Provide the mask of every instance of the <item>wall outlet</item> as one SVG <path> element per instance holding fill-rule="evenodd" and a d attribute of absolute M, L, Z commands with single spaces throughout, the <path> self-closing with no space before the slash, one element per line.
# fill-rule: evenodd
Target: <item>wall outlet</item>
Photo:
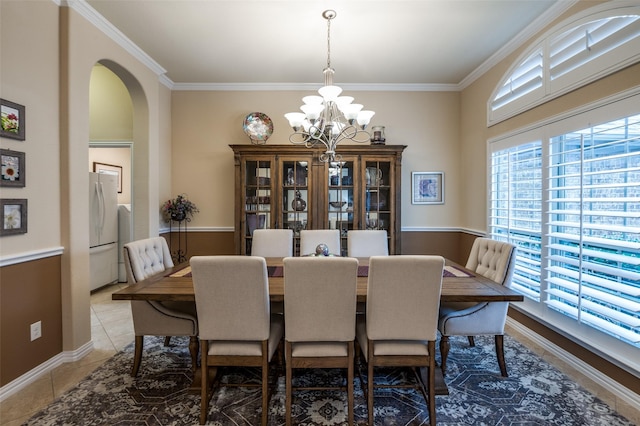
<path fill-rule="evenodd" d="M 30 329 L 31 341 L 33 341 L 41 337 L 42 335 L 42 327 L 41 320 L 30 325 Z"/>

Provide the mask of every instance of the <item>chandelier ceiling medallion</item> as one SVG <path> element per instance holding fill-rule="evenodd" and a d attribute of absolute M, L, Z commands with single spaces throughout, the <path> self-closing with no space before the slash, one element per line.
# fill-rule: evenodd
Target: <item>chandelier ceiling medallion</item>
<path fill-rule="evenodd" d="M 321 14 L 327 21 L 327 67 L 323 70 L 324 78 L 324 86 L 318 90 L 319 95 L 307 96 L 302 99 L 304 103 L 300 108 L 303 112 L 292 112 L 285 115 L 294 131 L 290 136 L 290 143 L 303 145 L 309 148 L 314 147 L 319 144 L 323 144 L 327 150 L 319 156 L 321 161 L 326 162 L 340 161 L 341 155 L 336 153 L 336 146 L 343 140 L 349 140 L 360 143 L 370 142 L 371 136 L 365 129 L 376 112 L 372 111 L 362 110 L 363 105 L 352 103 L 355 98 L 348 96 L 340 96 L 342 89 L 332 84 L 335 70 L 331 68 L 330 47 L 330 30 L 331 20 L 336 17 L 336 12 L 332 10 L 326 10 Z"/>

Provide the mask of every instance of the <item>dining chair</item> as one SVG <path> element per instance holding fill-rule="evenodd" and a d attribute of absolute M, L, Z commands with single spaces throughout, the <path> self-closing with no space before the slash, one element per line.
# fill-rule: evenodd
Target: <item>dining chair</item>
<path fill-rule="evenodd" d="M 270 257 L 287 257 L 293 255 L 293 230 L 289 229 L 258 229 L 254 231 L 252 240 L 251 255 L 255 256 Z"/>
<path fill-rule="evenodd" d="M 451 302 L 444 303 L 440 308 L 439 323 L 438 327 L 441 334 L 440 349 L 442 359 L 440 364 L 444 375 L 446 371 L 446 363 L 450 347 L 449 337 L 455 335 L 467 336 L 471 346 L 475 346 L 474 335 L 494 335 L 496 354 L 502 377 L 508 377 L 504 354 L 504 330 L 509 302 L 487 302 L 477 303 Z M 516 246 L 506 242 L 502 242 L 486 238 L 477 238 L 474 242 L 465 268 L 510 288 L 516 260 Z"/>
<path fill-rule="evenodd" d="M 341 255 L 340 229 L 319 229 L 317 230 L 300 230 L 300 256 L 304 255 L 315 254 L 316 248 L 319 244 L 326 244 L 328 247 L 331 254 Z"/>
<path fill-rule="evenodd" d="M 349 230 L 347 234 L 347 251 L 349 257 L 360 257 L 383 256 L 388 256 L 389 252 L 387 234 L 387 230 Z"/>
<path fill-rule="evenodd" d="M 412 387 L 420 390 L 428 404 L 430 426 L 436 426 L 435 389 L 435 353 L 437 334 L 437 326 L 444 261 L 444 257 L 429 255 L 398 255 L 396 256 L 372 256 L 369 262 L 366 315 L 358 315 L 356 327 L 356 336 L 360 353 L 367 365 L 367 384 L 362 386 L 366 393 L 368 412 L 368 424 L 374 426 L 374 388 L 395 387 Z M 376 383 L 374 375 L 375 367 L 407 367 L 414 370 L 416 381 L 405 385 Z M 418 369 L 425 369 L 428 383 L 424 383 L 422 372 Z"/>
<path fill-rule="evenodd" d="M 131 300 L 131 306 L 135 337 L 134 350 L 134 361 L 131 376 L 137 376 L 141 362 L 145 335 L 165 336 L 165 347 L 169 344 L 169 336 L 190 336 L 189 348 L 192 358 L 192 370 L 196 372 L 197 364 L 198 342 L 197 338 L 198 330 L 195 303 L 191 302 L 173 301 L 160 302 L 156 301 L 143 301 Z M 166 269 L 174 266 L 166 239 L 162 237 L 154 237 L 126 243 L 123 247 L 123 253 L 128 284 L 134 284 Z"/>
<path fill-rule="evenodd" d="M 269 396 L 269 365 L 282 340 L 284 327 L 282 315 L 271 314 L 270 310 L 267 266 L 264 258 L 255 256 L 193 256 L 190 260 L 197 311 L 201 352 L 201 402 L 200 423 L 205 424 L 208 413 L 210 399 L 214 391 L 209 389 L 210 368 L 229 366 L 256 367 L 261 368 L 261 384 L 245 383 L 236 386 L 260 386 L 262 403 L 261 425 L 267 425 Z"/>
<path fill-rule="evenodd" d="M 296 369 L 319 368 L 337 368 L 346 369 L 347 410 L 348 424 L 352 426 L 354 418 L 354 352 L 357 274 L 358 262 L 356 258 L 338 257 L 286 257 L 284 261 L 285 339 L 286 389 L 285 408 L 287 425 L 291 425 L 293 385 L 293 373 Z M 326 384 L 314 384 L 310 386 L 295 386 L 296 390 L 309 389 L 332 389 Z"/>

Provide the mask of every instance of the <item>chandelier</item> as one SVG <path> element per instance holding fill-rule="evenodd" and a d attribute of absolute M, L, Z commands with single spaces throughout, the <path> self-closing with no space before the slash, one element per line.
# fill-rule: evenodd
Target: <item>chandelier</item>
<path fill-rule="evenodd" d="M 330 49 L 330 30 L 331 20 L 336 17 L 336 12 L 332 10 L 327 10 L 322 13 L 323 18 L 327 20 L 327 67 L 323 70 L 324 78 L 324 86 L 318 90 L 319 95 L 307 96 L 302 99 L 304 103 L 300 108 L 303 112 L 293 112 L 285 114 L 294 132 L 290 136 L 290 142 L 310 148 L 323 144 L 326 149 L 319 157 L 322 162 L 340 161 L 341 155 L 336 153 L 336 146 L 345 139 L 360 143 L 370 142 L 371 135 L 364 130 L 376 112 L 372 111 L 362 110 L 363 105 L 352 103 L 355 98 L 348 96 L 340 96 L 342 89 L 332 84 L 335 70 L 331 68 Z"/>

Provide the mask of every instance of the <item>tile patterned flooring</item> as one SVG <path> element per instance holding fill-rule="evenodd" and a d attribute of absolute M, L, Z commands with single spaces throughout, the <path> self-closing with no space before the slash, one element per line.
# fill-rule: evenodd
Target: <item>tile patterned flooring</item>
<path fill-rule="evenodd" d="M 134 336 L 129 301 L 111 301 L 111 293 L 123 288 L 126 284 L 115 284 L 98 290 L 91 295 L 91 321 L 94 350 L 88 355 L 77 362 L 64 364 L 44 375 L 33 383 L 2 402 L 0 408 L 0 425 L 15 426 L 20 425 L 38 411 L 73 386 L 112 356 L 133 341 Z M 547 361 L 555 365 L 570 377 L 611 406 L 634 423 L 640 425 L 640 408 L 632 406 L 618 398 L 603 386 L 586 377 L 570 365 L 553 355 L 513 329 L 508 327 L 506 331 Z"/>

